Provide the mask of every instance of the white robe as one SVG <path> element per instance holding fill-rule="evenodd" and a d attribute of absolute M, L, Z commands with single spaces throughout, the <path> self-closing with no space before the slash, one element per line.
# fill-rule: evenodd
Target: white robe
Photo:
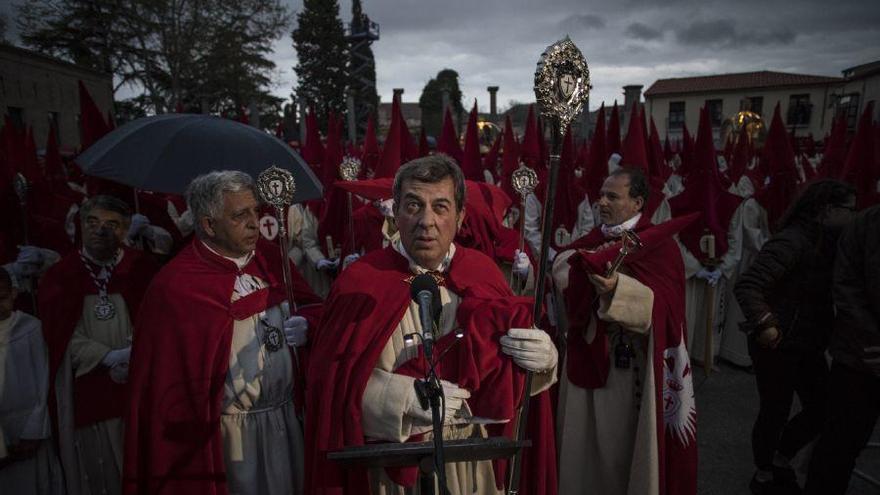
<path fill-rule="evenodd" d="M 526 197 L 524 235 L 535 257 L 539 256 L 542 234 L 541 229 L 543 206 L 534 194 L 530 194 Z M 577 220 L 572 230 L 569 234 L 569 243 L 589 233 L 597 223 L 594 218 L 588 197 L 585 195 L 584 200 L 579 203 L 577 210 Z M 551 242 L 551 260 L 555 253 Z M 556 231 L 555 227 L 552 232 Z"/>
<path fill-rule="evenodd" d="M 42 335 L 40 322 L 36 318 L 15 310 L 9 318 L 0 322 L 0 459 L 7 456 L 9 446 L 14 445 L 21 440 L 39 440 L 40 444 L 33 457 L 15 462 L 0 469 L 0 487 L 4 493 L 20 495 L 46 495 L 63 493 L 63 477 L 51 437 L 49 413 L 47 406 L 49 379 L 47 350 Z"/>
<path fill-rule="evenodd" d="M 609 324 L 607 328 L 612 362 L 606 384 L 599 389 L 583 389 L 569 382 L 564 362 L 560 376 L 559 402 L 557 412 L 557 446 L 559 453 L 559 494 L 592 493 L 607 495 L 653 495 L 659 493 L 659 467 L 657 449 L 656 401 L 654 392 L 653 337 L 651 330 L 651 318 L 653 306 L 653 291 L 633 278 L 621 273 L 616 290 L 609 302 L 601 301 L 596 316 Z M 569 267 L 567 260 L 575 251 L 562 252 L 554 264 L 553 276 L 557 289 L 557 299 L 563 302 L 562 292 L 568 287 Z M 613 347 L 618 339 L 624 339 L 632 345 L 636 355 L 629 369 L 615 368 L 613 361 Z M 588 342 L 595 338 L 596 323 L 593 318 L 584 337 Z M 567 332 L 567 322 L 563 322 L 562 329 Z"/>

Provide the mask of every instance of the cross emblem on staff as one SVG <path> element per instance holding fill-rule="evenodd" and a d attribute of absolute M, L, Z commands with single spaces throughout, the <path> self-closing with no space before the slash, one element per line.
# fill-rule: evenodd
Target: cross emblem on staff
<path fill-rule="evenodd" d="M 273 193 L 277 195 L 280 195 L 283 185 L 280 181 L 275 180 L 270 183 L 270 189 L 271 187 Z"/>
<path fill-rule="evenodd" d="M 568 98 L 573 92 L 575 88 L 576 84 L 575 78 L 570 74 L 563 74 L 560 78 L 559 84 L 561 92 L 565 98 Z"/>
<path fill-rule="evenodd" d="M 267 235 L 268 233 L 269 237 L 274 237 L 273 230 L 275 227 L 275 223 L 267 217 L 263 224 L 263 226 L 267 231 Z"/>

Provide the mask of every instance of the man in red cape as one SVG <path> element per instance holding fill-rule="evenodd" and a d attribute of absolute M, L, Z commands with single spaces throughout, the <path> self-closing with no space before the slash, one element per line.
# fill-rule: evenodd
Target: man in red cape
<path fill-rule="evenodd" d="M 174 494 L 225 494 L 300 493 L 302 484 L 302 428 L 296 416 L 294 394 L 302 392 L 293 348 L 307 342 L 307 332 L 320 318 L 320 302 L 292 267 L 293 291 L 298 310 L 290 318 L 283 303 L 287 299 L 281 264 L 286 261 L 274 244 L 259 240 L 259 211 L 253 179 L 241 172 L 226 171 L 207 174 L 194 179 L 187 192 L 187 203 L 193 214 L 197 237 L 158 274 L 146 294 L 138 316 L 131 365 L 131 394 L 126 416 L 124 484 L 125 493 Z"/>
<path fill-rule="evenodd" d="M 641 170 L 623 168 L 611 174 L 602 187 L 599 204 L 602 225 L 558 255 L 554 265 L 554 280 L 564 297 L 568 327 L 565 371 L 561 376 L 558 416 L 561 493 L 576 493 L 586 487 L 604 495 L 632 494 L 687 495 L 696 493 L 696 411 L 686 341 L 683 262 L 673 235 L 695 219 L 696 214 L 652 227 L 649 217 L 641 212 L 648 199 L 649 184 Z M 618 253 L 623 230 L 633 230 L 642 238 L 643 247 L 627 257 L 619 271 L 605 278 L 605 272 Z"/>
<path fill-rule="evenodd" d="M 376 441 L 399 442 L 431 439 L 431 414 L 419 406 L 413 379 L 424 376 L 425 362 L 413 334 L 421 334 L 417 305 L 411 302 L 409 284 L 417 274 L 432 273 L 438 281 L 442 307 L 437 326 L 435 356 L 442 356 L 436 368 L 445 393 L 444 439 L 513 435 L 516 412 L 524 392 L 524 369 L 535 370 L 529 433 L 533 446 L 525 452 L 521 493 L 555 494 L 555 452 L 549 400 L 545 391 L 555 380 L 557 354 L 547 333 L 532 328 L 528 299 L 514 297 L 492 259 L 477 251 L 453 244 L 452 240 L 464 219 L 465 187 L 462 172 L 450 157 L 435 154 L 409 162 L 400 169 L 394 182 L 395 219 L 401 238 L 389 247 L 366 255 L 344 271 L 329 295 L 318 334 L 314 337 L 310 367 L 307 374 L 306 494 L 331 494 L 402 493 L 417 482 L 414 468 L 390 470 L 343 467 L 327 459 L 328 452 Z M 476 461 L 446 464 L 447 486 L 452 494 L 467 493 L 500 494 L 507 478 L 505 462 Z M 474 417 L 490 418 L 494 422 L 485 426 L 469 420 Z"/>
<path fill-rule="evenodd" d="M 98 195 L 85 202 L 80 209 L 84 247 L 67 255 L 49 269 L 41 280 L 38 303 L 49 355 L 50 391 L 49 403 L 55 420 L 60 459 L 65 470 L 68 493 L 121 493 L 123 417 L 133 321 L 147 287 L 159 267 L 150 255 L 122 246 L 132 217 L 128 206 L 118 198 Z"/>

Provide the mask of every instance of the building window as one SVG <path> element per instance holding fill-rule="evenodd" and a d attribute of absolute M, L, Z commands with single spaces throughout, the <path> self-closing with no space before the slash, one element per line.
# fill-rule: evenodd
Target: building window
<path fill-rule="evenodd" d="M 684 126 L 685 120 L 685 102 L 670 102 L 669 107 L 668 125 L 669 129 L 680 129 Z"/>
<path fill-rule="evenodd" d="M 25 130 L 24 110 L 19 107 L 7 106 L 7 113 L 12 123 L 16 129 L 22 132 Z"/>
<path fill-rule="evenodd" d="M 747 97 L 741 101 L 740 106 L 740 111 L 750 111 L 759 115 L 762 115 L 763 97 L 758 96 L 756 97 Z"/>
<path fill-rule="evenodd" d="M 860 97 L 859 93 L 850 93 L 840 97 L 837 103 L 837 110 L 836 114 L 837 118 L 844 117 L 846 120 L 848 130 L 854 130 L 856 126 L 858 115 L 859 101 Z"/>
<path fill-rule="evenodd" d="M 61 140 L 59 124 L 59 116 L 58 112 L 48 112 L 48 118 L 50 129 L 55 132 L 56 143 L 60 144 Z"/>
<path fill-rule="evenodd" d="M 722 108 L 723 102 L 719 99 L 715 99 L 713 100 L 707 100 L 705 102 L 708 112 L 711 126 L 714 128 L 722 127 L 721 126 L 723 119 L 723 113 Z"/>
<path fill-rule="evenodd" d="M 810 121 L 812 104 L 810 103 L 808 94 L 800 94 L 798 95 L 791 95 L 787 113 L 787 124 L 790 126 L 804 126 L 809 125 Z"/>

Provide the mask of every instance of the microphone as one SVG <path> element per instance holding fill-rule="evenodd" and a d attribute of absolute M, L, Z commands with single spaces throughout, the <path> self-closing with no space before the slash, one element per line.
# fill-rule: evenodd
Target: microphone
<path fill-rule="evenodd" d="M 433 329 L 435 322 L 439 321 L 441 309 L 440 294 L 439 288 L 433 276 L 428 273 L 424 273 L 415 277 L 411 284 L 411 299 L 418 304 L 419 310 L 419 320 L 421 324 L 423 333 L 422 340 L 424 345 L 425 357 L 430 361 L 432 358 L 432 350 L 435 337 Z"/>

